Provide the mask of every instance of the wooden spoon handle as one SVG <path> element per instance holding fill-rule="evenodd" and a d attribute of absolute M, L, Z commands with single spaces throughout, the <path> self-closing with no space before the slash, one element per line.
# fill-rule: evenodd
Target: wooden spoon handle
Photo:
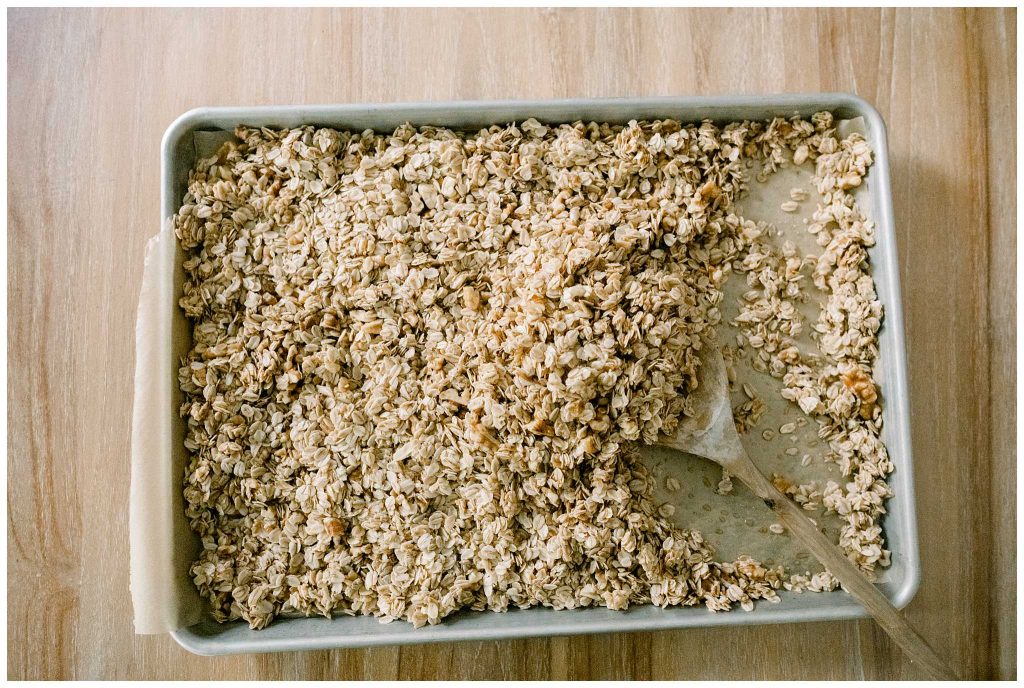
<path fill-rule="evenodd" d="M 813 554 L 841 584 L 844 589 L 855 597 L 889 636 L 896 642 L 912 662 L 918 665 L 934 680 L 957 680 L 958 676 L 904 618 L 882 593 L 868 580 L 857 566 L 835 545 L 826 538 L 801 508 L 782 493 L 761 473 L 747 456 L 721 463 L 739 478 L 778 515 L 780 520 Z"/>

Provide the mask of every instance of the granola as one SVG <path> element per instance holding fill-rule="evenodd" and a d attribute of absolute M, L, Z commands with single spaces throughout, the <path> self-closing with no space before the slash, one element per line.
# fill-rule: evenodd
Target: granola
<path fill-rule="evenodd" d="M 770 307 L 751 314 L 747 343 L 763 352 L 762 363 L 786 379 L 792 399 L 820 422 L 834 459 L 853 475 L 858 487 L 825 486 L 823 503 L 852 517 L 842 542 L 868 566 L 888 561 L 874 520 L 887 493 L 871 367 L 880 312 L 865 265 L 870 231 L 845 193 L 871 162 L 860 141 L 837 139 L 830 114 L 810 119 L 687 125 L 674 121 L 545 125 L 534 120 L 467 133 L 406 125 L 389 134 L 308 127 L 286 130 L 240 128 L 215 156 L 198 162 L 174 225 L 186 255 L 183 309 L 193 324 L 193 345 L 179 372 L 190 459 L 184 486 L 187 516 L 204 547 L 190 574 L 218 620 L 242 619 L 259 629 L 281 614 L 366 614 L 424 625 L 462 609 L 625 607 L 644 603 L 748 609 L 793 581 L 747 557 L 719 563 L 700 534 L 672 523 L 673 506 L 652 501 L 653 478 L 635 448 L 672 432 L 688 408 L 700 343 L 720 321 L 721 286 L 735 269 L 754 276 L 770 266 L 776 271 L 759 282 Z M 802 324 L 785 306 L 806 266 L 796 255 L 772 257 L 757 242 L 766 228 L 736 215 L 733 205 L 746 188 L 749 160 L 759 160 L 763 174 L 805 158 L 818 161 L 819 190 L 831 200 L 813 216 L 822 251 L 812 282 L 855 310 L 825 313 L 815 327 L 821 347 L 838 362 L 819 370 L 804 363 L 792 341 Z M 758 400 L 752 398 L 748 422 L 757 424 Z"/>

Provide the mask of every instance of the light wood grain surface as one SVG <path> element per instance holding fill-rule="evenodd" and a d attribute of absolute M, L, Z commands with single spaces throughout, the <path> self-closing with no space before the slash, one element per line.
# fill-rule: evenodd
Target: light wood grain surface
<path fill-rule="evenodd" d="M 967 677 L 1015 677 L 1015 226 L 1016 10 L 781 10 L 523 11 L 11 10 L 8 15 L 8 324 L 8 657 L 10 678 L 914 678 L 919 675 L 871 622 L 846 622 L 472 643 L 208 659 L 187 654 L 168 637 L 133 636 L 128 585 L 127 505 L 134 317 L 146 238 L 158 229 L 159 139 L 172 119 L 192 106 L 460 99 L 852 91 L 874 102 L 888 123 L 909 353 L 923 586 L 905 614 Z"/>

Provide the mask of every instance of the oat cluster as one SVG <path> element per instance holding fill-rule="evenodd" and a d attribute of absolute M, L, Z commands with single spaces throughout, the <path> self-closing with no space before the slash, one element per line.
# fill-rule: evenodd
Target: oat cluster
<path fill-rule="evenodd" d="M 493 610 L 540 605 L 554 607 L 704 604 L 716 611 L 775 597 L 783 577 L 747 558 L 719 564 L 698 533 L 677 528 L 651 499 L 653 483 L 635 448 L 673 430 L 687 408 L 701 337 L 714 337 L 722 285 L 760 230 L 731 209 L 744 187 L 749 159 L 760 159 L 769 171 L 798 155 L 839 156 L 830 115 L 807 121 L 685 125 L 672 121 L 546 126 L 533 120 L 471 133 L 404 125 L 389 135 L 308 127 L 286 130 L 238 128 L 236 138 L 194 169 L 174 228 L 186 255 L 183 309 L 193 324 L 193 345 L 179 372 L 190 462 L 184 482 L 187 514 L 203 548 L 190 573 L 218 620 L 243 619 L 259 629 L 281 614 L 366 614 L 426 625 L 461 609 Z M 847 333 L 847 316 L 822 318 L 822 340 L 844 357 L 835 372 L 859 390 L 848 406 L 854 419 L 868 406 L 870 362 Z M 836 293 L 848 293 L 834 275 L 850 261 L 840 248 L 824 251 L 814 278 Z M 821 210 L 821 236 L 843 241 L 836 217 Z"/>

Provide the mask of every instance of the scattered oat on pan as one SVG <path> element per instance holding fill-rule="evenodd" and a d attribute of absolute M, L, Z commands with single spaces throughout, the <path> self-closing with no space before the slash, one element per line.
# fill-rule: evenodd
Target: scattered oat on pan
<path fill-rule="evenodd" d="M 433 624 L 457 610 L 544 606 L 704 605 L 716 611 L 776 597 L 779 587 L 826 587 L 827 579 L 794 582 L 748 558 L 718 563 L 699 533 L 675 526 L 671 509 L 652 500 L 653 481 L 634 448 L 672 430 L 688 408 L 700 341 L 720 320 L 721 285 L 735 269 L 752 275 L 776 257 L 756 258 L 762 227 L 736 216 L 732 205 L 747 183 L 747 160 L 760 160 L 765 174 L 790 163 L 817 160 L 818 191 L 831 202 L 817 209 L 812 227 L 823 247 L 812 282 L 856 309 L 844 319 L 837 308 L 816 326 L 822 348 L 842 356 L 834 371 L 804 367 L 788 342 L 800 324 L 781 304 L 801 272 L 789 264 L 763 287 L 780 297 L 750 318 L 749 346 L 765 349 L 772 372 L 786 375 L 792 400 L 821 422 L 835 459 L 858 482 L 857 493 L 831 483 L 819 497 L 832 509 L 859 515 L 842 543 L 883 566 L 887 556 L 873 520 L 886 495 L 871 349 L 880 314 L 862 253 L 870 235 L 846 194 L 865 172 L 871 156 L 861 138 L 838 139 L 830 114 L 806 120 L 687 125 L 672 121 L 546 126 L 533 120 L 469 133 L 405 126 L 389 134 L 304 128 L 290 130 L 246 129 L 193 171 L 174 229 L 186 254 L 183 308 L 193 325 L 193 345 L 179 372 L 190 462 L 185 480 L 186 512 L 204 547 L 191 575 L 219 621 L 243 618 L 258 629 L 280 614 L 363 614 Z M 861 479 L 867 450 L 877 462 L 873 480 Z"/>

